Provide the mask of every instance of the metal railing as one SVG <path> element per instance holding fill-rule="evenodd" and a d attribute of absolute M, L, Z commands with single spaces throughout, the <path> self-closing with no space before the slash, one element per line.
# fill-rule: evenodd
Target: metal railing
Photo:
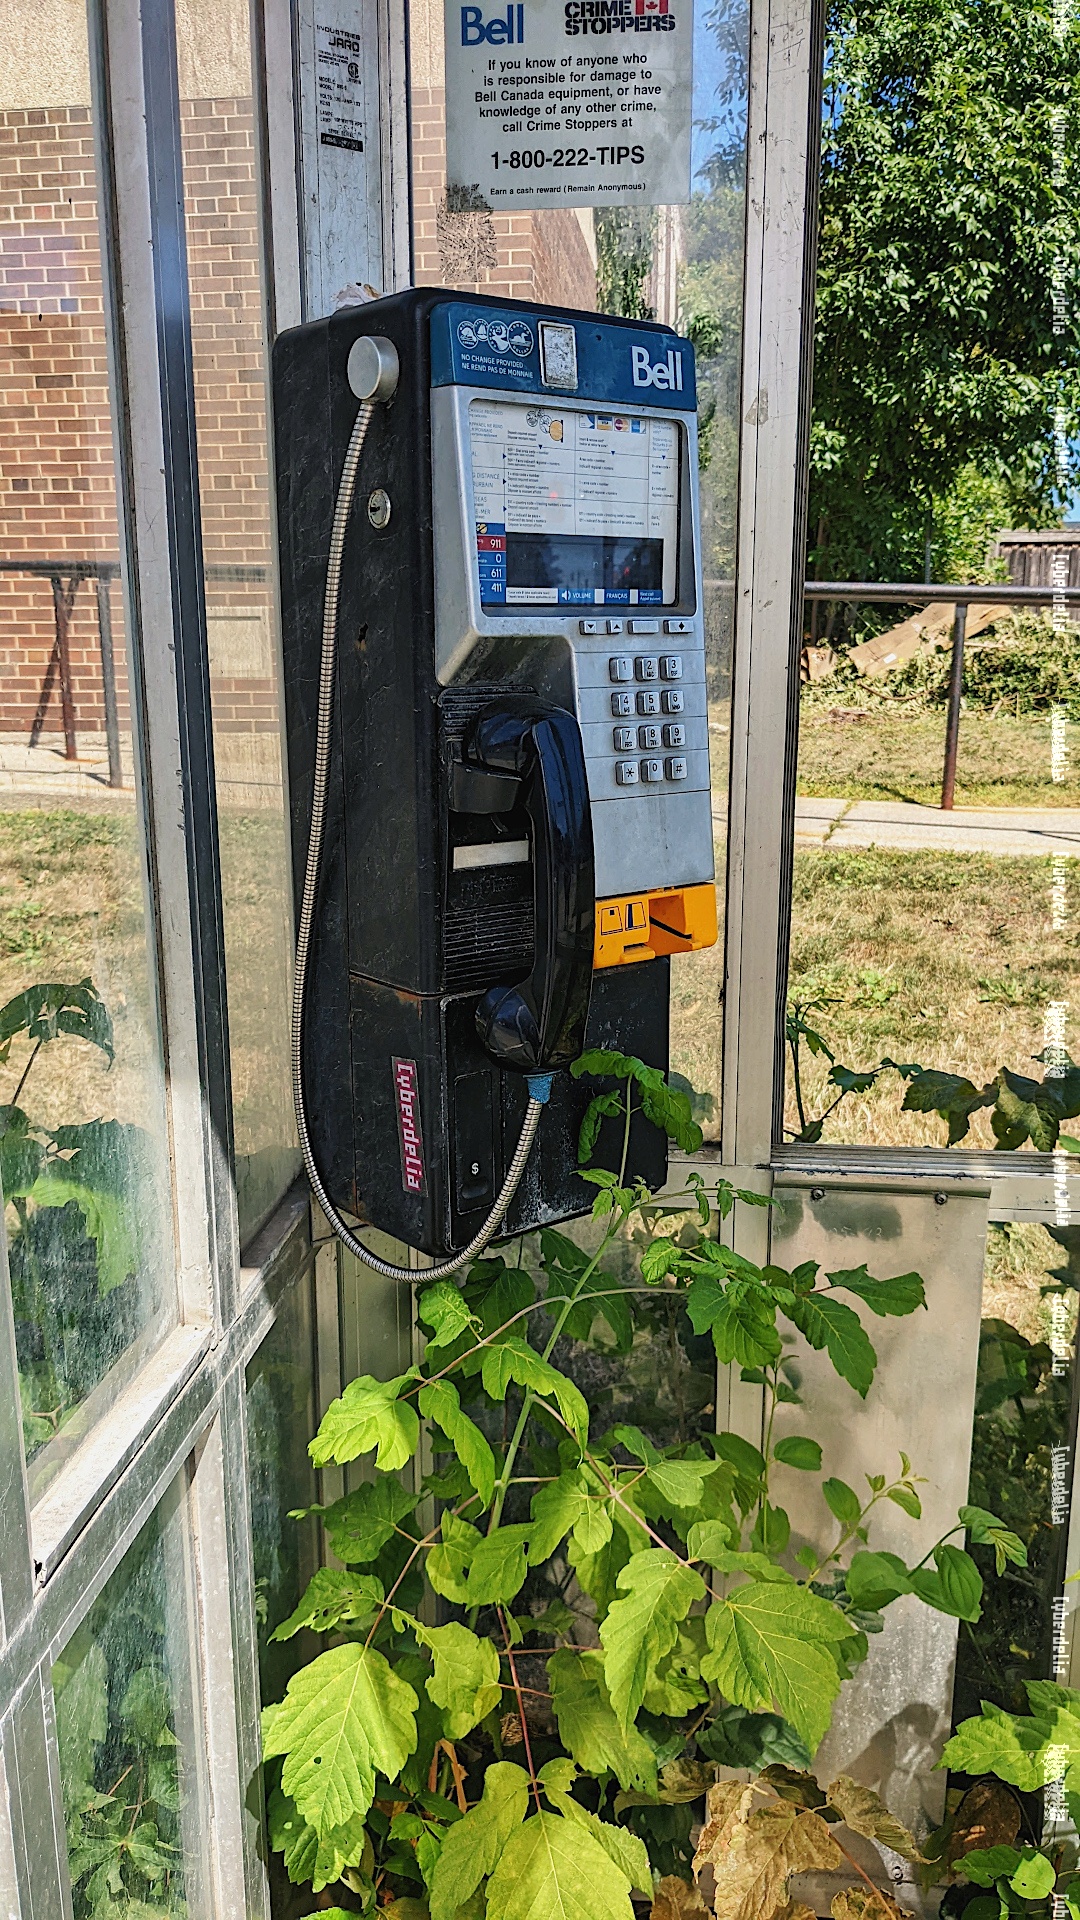
<path fill-rule="evenodd" d="M 20 574 L 46 579 L 51 583 L 54 619 L 54 640 L 30 733 L 30 747 L 38 746 L 54 685 L 58 684 L 65 744 L 65 760 L 78 761 L 77 727 L 70 669 L 69 630 L 79 588 L 84 580 L 94 583 L 110 788 L 121 789 L 123 780 L 110 598 L 110 582 L 121 573 L 119 560 L 37 559 L 0 561 L 0 574 Z M 205 567 L 207 584 L 261 584 L 267 579 L 267 567 L 253 564 L 222 564 Z"/>
<path fill-rule="evenodd" d="M 965 638 L 968 607 L 974 605 L 1063 605 L 1080 603 L 1080 587 L 1020 586 L 1008 583 L 978 585 L 971 583 L 953 584 L 806 581 L 804 585 L 804 599 L 817 602 L 884 603 L 922 605 L 937 601 L 950 603 L 954 606 L 942 789 L 941 810 L 953 810 L 962 698 Z"/>

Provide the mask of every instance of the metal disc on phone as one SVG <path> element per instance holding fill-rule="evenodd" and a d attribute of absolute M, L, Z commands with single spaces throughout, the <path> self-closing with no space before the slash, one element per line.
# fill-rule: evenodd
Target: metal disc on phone
<path fill-rule="evenodd" d="M 368 518 L 373 528 L 382 529 L 388 525 L 391 515 L 391 502 L 386 490 L 376 489 L 369 497 L 367 505 Z"/>
<path fill-rule="evenodd" d="M 391 397 L 397 387 L 400 370 L 398 353 L 392 342 L 384 337 L 375 335 L 362 335 L 354 341 L 350 349 L 346 368 L 349 387 L 356 398 L 362 401 L 383 401 Z"/>

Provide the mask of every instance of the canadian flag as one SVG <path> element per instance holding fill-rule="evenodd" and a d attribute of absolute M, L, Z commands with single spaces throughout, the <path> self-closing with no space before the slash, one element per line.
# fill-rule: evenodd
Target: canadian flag
<path fill-rule="evenodd" d="M 635 15 L 639 16 L 649 14 L 667 14 L 669 10 L 669 0 L 635 0 Z"/>

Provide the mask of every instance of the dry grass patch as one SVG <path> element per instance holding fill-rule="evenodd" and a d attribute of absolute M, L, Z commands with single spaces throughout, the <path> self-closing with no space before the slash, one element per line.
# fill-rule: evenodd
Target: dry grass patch
<path fill-rule="evenodd" d="M 856 800 L 904 801 L 936 806 L 940 803 L 945 724 L 944 713 L 902 708 L 825 708 L 804 701 L 801 707 L 797 790 L 800 794 Z M 1050 780 L 1050 718 L 968 713 L 961 718 L 955 803 L 959 806 L 994 808 L 1080 807 L 1080 724 L 1064 724 L 1065 780 Z"/>

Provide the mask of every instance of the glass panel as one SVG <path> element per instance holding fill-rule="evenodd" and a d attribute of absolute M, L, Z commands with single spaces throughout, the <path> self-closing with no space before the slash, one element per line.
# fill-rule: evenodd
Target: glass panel
<path fill-rule="evenodd" d="M 961 1623 L 954 1697 L 954 1721 L 977 1714 L 984 1698 L 1015 1713 L 1028 1711 L 1023 1682 L 1049 1678 L 1068 1683 L 1068 1651 L 1061 1632 L 1066 1546 L 1076 1427 L 1074 1346 L 1080 1264 L 1080 1229 L 1008 1224 L 990 1227 L 983 1288 L 983 1306 L 969 1501 L 998 1515 L 1028 1548 L 1028 1567 L 1008 1566 L 1000 1578 L 994 1575 L 992 1549 L 973 1548 L 985 1576 L 982 1619 L 976 1624 Z"/>
<path fill-rule="evenodd" d="M 105 1912 L 178 1917 L 204 1912 L 197 1810 L 199 1757 L 194 1739 L 189 1638 L 191 1592 L 184 1534 L 183 1486 L 177 1483 L 141 1532 L 53 1667 L 61 1782 L 68 1833 L 68 1862 L 76 1920 L 98 1920 Z"/>
<path fill-rule="evenodd" d="M 170 1245 L 163 1077 L 133 739 L 132 692 L 122 584 L 85 12 L 66 8 L 45 35 L 35 0 L 11 0 L 0 28 L 0 518 L 0 1169 L 5 1197 L 27 1453 L 36 1492 L 177 1312 Z"/>
<path fill-rule="evenodd" d="M 607 205 L 570 204 L 502 211 L 460 187 L 447 188 L 444 8 L 434 0 L 417 0 L 410 10 L 415 282 L 669 323 L 693 339 L 697 353 L 699 448 L 707 666 L 707 701 L 721 919 L 725 856 L 744 227 L 747 7 L 737 0 L 695 10 L 689 200 L 679 205 L 647 206 L 622 182 L 626 205 L 615 192 Z M 672 962 L 671 1063 L 703 1094 L 698 1114 L 709 1137 L 719 1132 L 722 944 Z M 622 66 L 636 66 L 632 84 L 655 81 L 648 63 L 663 65 L 665 36 L 635 30 L 664 23 L 647 19 L 652 12 L 677 20 L 676 6 L 631 6 L 567 8 L 567 28 L 562 66 L 575 62 L 575 79 L 600 88 L 623 79 Z M 561 182 L 575 177 L 552 158 L 579 123 L 546 120 L 541 135 L 501 118 L 498 104 L 485 111 L 514 182 L 538 175 Z M 493 49 L 507 22 L 490 7 L 476 16 L 495 19 Z M 586 137 L 592 162 L 604 133 Z M 613 12 L 623 24 L 608 33 Z"/>
<path fill-rule="evenodd" d="M 274 1643 L 270 1635 L 294 1609 L 319 1561 L 318 1527 L 313 1518 L 299 1523 L 288 1518 L 289 1511 L 310 1505 L 317 1498 L 315 1477 L 306 1448 L 317 1424 L 314 1385 L 316 1374 L 312 1276 L 305 1272 L 280 1302 L 275 1324 L 246 1369 L 247 1444 L 261 1700 L 265 1703 L 279 1702 L 294 1671 L 320 1651 L 320 1643 L 307 1629 L 284 1642 Z M 279 1853 L 268 1853 L 275 1920 L 291 1920 L 310 1904 L 306 1889 L 290 1886 Z"/>
<path fill-rule="evenodd" d="M 237 1194 L 242 1242 L 249 1241 L 280 1198 L 301 1165 L 292 1117 L 288 1037 L 292 926 L 291 881 L 285 819 L 278 644 L 273 601 L 265 340 L 249 22 L 247 0 L 191 0 L 177 11 L 179 79 L 200 491 L 229 1010 Z"/>
<path fill-rule="evenodd" d="M 1080 581 L 1080 529 L 1075 524 L 1076 419 L 1062 383 L 1076 353 L 1076 309 L 1057 288 L 1065 263 L 1049 246 L 1032 275 L 1011 271 L 1030 213 L 1021 178 L 1028 127 L 1052 117 L 1065 18 L 1017 52 L 1033 114 L 986 149 L 985 197 L 939 280 L 927 261 L 942 262 L 971 159 L 956 117 L 943 103 L 953 88 L 981 104 L 999 41 L 978 9 L 952 13 L 931 50 L 909 16 L 896 33 L 840 8 L 828 13 L 807 572 L 814 581 L 898 584 L 890 602 L 808 597 L 804 618 L 789 988 L 792 1026 L 785 1121 L 787 1138 L 873 1145 L 1054 1146 L 1056 1115 L 1030 1129 L 992 1085 L 1002 1068 L 1036 1081 L 1059 1079 L 1077 1045 L 1075 824 L 1080 797 L 1077 606 L 1053 594 Z M 971 587 L 959 650 L 955 754 L 945 751 L 955 634 L 953 606 L 934 587 Z M 1003 289 L 1002 301 L 954 300 L 944 281 L 967 281 L 973 259 Z M 1045 175 L 1047 233 L 1070 206 L 1062 151 Z M 999 598 L 1015 584 L 1045 589 L 1043 606 L 1016 607 Z M 1002 383 L 1025 404 L 1012 414 L 989 399 Z M 1077 1111 L 1071 1085 L 1061 1102 L 1050 1085 L 1043 1107 Z M 957 1077 L 951 1085 L 916 1076 L 916 1069 Z"/>

